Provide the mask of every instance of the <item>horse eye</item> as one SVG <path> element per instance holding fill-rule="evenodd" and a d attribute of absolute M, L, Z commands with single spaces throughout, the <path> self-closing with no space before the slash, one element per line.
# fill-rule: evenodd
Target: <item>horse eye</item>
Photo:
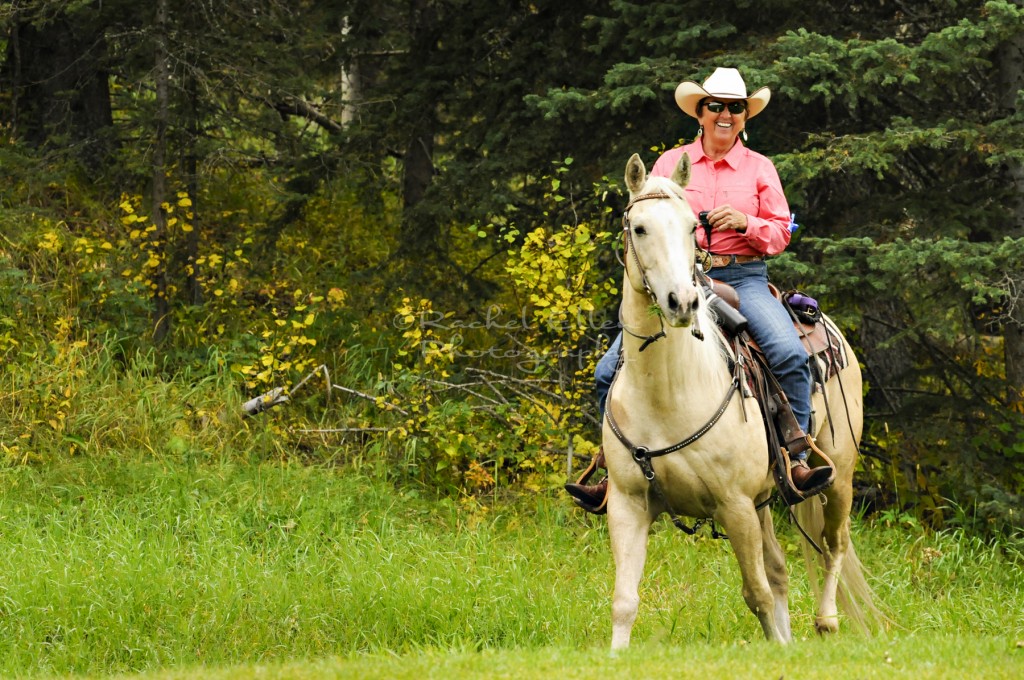
<path fill-rule="evenodd" d="M 639 226 L 634 228 L 634 234 L 638 236 L 641 236 L 646 235 L 647 231 L 645 227 L 641 226 Z"/>

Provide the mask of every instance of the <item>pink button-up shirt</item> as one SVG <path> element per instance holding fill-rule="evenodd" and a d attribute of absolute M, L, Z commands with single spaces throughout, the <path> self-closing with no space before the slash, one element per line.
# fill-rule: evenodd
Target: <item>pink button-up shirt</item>
<path fill-rule="evenodd" d="M 754 255 L 775 255 L 782 252 L 790 242 L 790 212 L 776 168 L 768 158 L 743 146 L 739 139 L 723 160 L 715 161 L 706 156 L 699 139 L 693 143 L 667 151 L 656 161 L 651 175 L 670 177 L 683 153 L 687 153 L 691 160 L 691 177 L 686 189 L 687 199 L 695 214 L 727 204 L 747 215 L 747 229 L 743 232 L 732 230 L 713 232 L 711 252 L 717 254 Z M 706 231 L 698 226 L 697 234 L 700 247 L 707 249 Z"/>

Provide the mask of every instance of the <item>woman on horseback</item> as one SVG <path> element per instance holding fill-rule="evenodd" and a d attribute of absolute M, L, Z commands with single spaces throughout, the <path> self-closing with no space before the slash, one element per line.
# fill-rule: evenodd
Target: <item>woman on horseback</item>
<path fill-rule="evenodd" d="M 697 229 L 698 245 L 712 255 L 709 277 L 733 286 L 740 295 L 740 312 L 747 318 L 749 333 L 762 349 L 802 431 L 785 445 L 791 458 L 791 478 L 798 491 L 818 487 L 833 474 L 829 466 L 810 468 L 806 462 L 812 443 L 805 433 L 810 431 L 812 378 L 807 353 L 783 304 L 770 293 L 765 257 L 780 254 L 790 242 L 790 211 L 776 168 L 768 158 L 745 147 L 747 122 L 763 111 L 770 99 L 770 90 L 765 86 L 749 95 L 738 69 L 719 68 L 701 85 L 689 80 L 678 85 L 674 97 L 680 109 L 700 123 L 696 140 L 663 153 L 654 166 L 651 175 L 669 177 L 685 152 L 691 158 L 691 179 L 685 190 L 687 201 L 704 226 Z M 594 513 L 603 510 L 607 489 L 607 479 L 591 486 L 586 483 L 600 463 L 600 454 L 575 484 L 565 486 L 579 506 Z M 598 365 L 595 374 L 600 408 L 603 415 L 606 396 L 618 365 L 622 339 L 620 333 Z"/>

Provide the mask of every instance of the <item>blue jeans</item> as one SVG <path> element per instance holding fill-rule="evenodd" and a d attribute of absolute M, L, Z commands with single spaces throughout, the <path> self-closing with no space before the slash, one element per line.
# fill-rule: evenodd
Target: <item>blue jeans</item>
<path fill-rule="evenodd" d="M 808 355 L 788 313 L 781 303 L 773 297 L 767 286 L 767 266 L 763 261 L 718 267 L 709 272 L 713 278 L 733 286 L 740 295 L 740 312 L 748 319 L 748 331 L 763 351 L 773 372 L 787 397 L 798 424 L 806 433 L 810 431 L 812 381 Z M 595 378 L 600 411 L 603 417 L 607 393 L 615 373 L 621 349 L 621 333 L 596 365 Z"/>

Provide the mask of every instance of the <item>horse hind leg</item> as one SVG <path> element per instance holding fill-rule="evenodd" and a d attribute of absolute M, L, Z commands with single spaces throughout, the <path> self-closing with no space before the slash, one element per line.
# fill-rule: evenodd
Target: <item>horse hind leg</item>
<path fill-rule="evenodd" d="M 825 573 L 821 596 L 815 622 L 815 629 L 822 634 L 838 632 L 839 624 L 837 602 L 839 579 L 850 543 L 850 522 L 849 517 L 852 504 L 852 487 L 847 484 L 826 495 L 827 501 L 823 509 L 824 519 L 821 534 Z"/>
<path fill-rule="evenodd" d="M 748 607 L 760 622 L 766 639 L 782 643 L 788 642 L 787 636 L 783 634 L 779 627 L 776 614 L 777 602 L 768 578 L 765 567 L 761 524 L 751 501 L 747 499 L 742 505 L 725 509 L 716 514 L 716 520 L 724 527 L 737 558 L 741 572 L 743 587 L 743 597 Z M 788 620 L 785 625 L 788 629 Z"/>
<path fill-rule="evenodd" d="M 812 557 L 805 547 L 805 555 L 812 580 L 812 585 L 818 596 L 818 603 L 815 618 L 815 628 L 819 634 L 838 633 L 839 625 L 838 608 L 837 604 L 839 580 L 846 554 L 850 545 L 849 513 L 852 503 L 852 488 L 847 494 L 837 479 L 837 484 L 826 492 L 824 505 L 817 496 L 794 507 L 796 520 L 804 531 L 821 550 L 820 556 Z M 824 566 L 824 577 L 820 585 L 816 582 L 814 566 L 816 562 Z"/>
<path fill-rule="evenodd" d="M 611 495 L 608 502 L 608 521 L 610 541 L 616 570 L 612 606 L 612 637 L 611 648 L 612 652 L 629 647 L 632 628 L 636 619 L 639 606 L 639 584 L 642 577 L 646 559 L 649 531 L 653 518 L 646 507 L 641 507 L 638 500 L 625 497 L 615 493 L 614 486 L 609 491 Z"/>

